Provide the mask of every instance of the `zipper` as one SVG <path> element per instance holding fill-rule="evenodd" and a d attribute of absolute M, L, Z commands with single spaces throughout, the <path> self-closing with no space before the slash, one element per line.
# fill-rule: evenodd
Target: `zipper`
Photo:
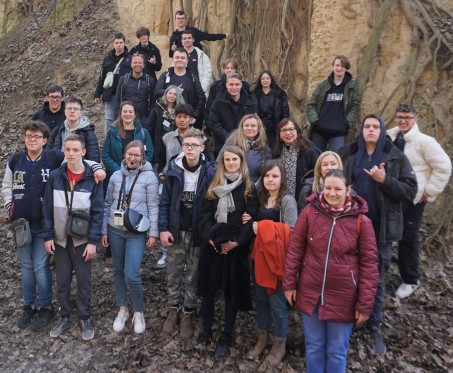
<path fill-rule="evenodd" d="M 350 270 L 351 273 L 351 277 L 355 287 L 357 290 L 357 284 L 355 279 L 354 274 L 352 270 Z"/>
<path fill-rule="evenodd" d="M 332 217 L 333 219 L 332 227 L 331 228 L 328 243 L 326 256 L 325 263 L 325 267 L 324 271 L 322 287 L 321 292 L 321 305 L 324 305 L 324 295 L 325 285 L 327 274 L 328 260 L 329 260 L 331 244 L 334 230 L 336 223 L 336 221 L 337 217 Z"/>

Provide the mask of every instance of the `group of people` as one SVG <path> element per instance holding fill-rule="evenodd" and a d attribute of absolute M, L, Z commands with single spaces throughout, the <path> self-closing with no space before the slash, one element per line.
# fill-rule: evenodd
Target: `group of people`
<path fill-rule="evenodd" d="M 415 108 L 407 103 L 397 105 L 394 118 L 397 126 L 388 131 L 379 115 L 367 114 L 359 126 L 357 141 L 345 145 L 345 137 L 356 124 L 360 109 L 360 96 L 346 56 L 335 56 L 330 76 L 316 87 L 306 110 L 310 126 L 308 138 L 290 115 L 286 93 L 278 86 L 270 70 L 261 72 L 253 88 L 238 75 L 238 64 L 232 57 L 224 61 L 222 79 L 211 83 L 211 65 L 199 42 L 203 40 L 221 40 L 226 34 L 207 34 L 185 24 L 185 12 L 177 11 L 175 18 L 178 29 L 171 35 L 169 52 L 174 65 L 157 79 L 156 74 L 162 67 L 159 49 L 149 41 L 150 31 L 142 26 L 136 31 L 140 43 L 129 52 L 123 34 L 114 35 L 113 49 L 104 60 L 94 96 L 96 103 L 104 102 L 106 135 L 101 154 L 93 126 L 84 114 L 82 101 L 72 96 L 65 100 L 63 87 L 52 85 L 47 89 L 47 102 L 23 128 L 25 150 L 9 157 L 2 187 L 6 209 L 10 218 L 22 268 L 24 307 L 17 324 L 22 329 L 33 323 L 33 331 L 43 330 L 55 316 L 49 254 L 54 255 L 59 316 L 49 335 L 56 338 L 70 326 L 72 271 L 77 281 L 77 308 L 83 341 L 95 338 L 91 314 L 91 265 L 100 242 L 110 254 L 118 313 L 113 321 L 113 331 L 122 333 L 131 314 L 135 334 L 146 331 L 145 305 L 140 269 L 145 247 L 153 248 L 159 240 L 166 252 L 159 262 L 167 270 L 168 314 L 162 326 L 163 334 L 187 340 L 195 335 L 194 315 L 200 308 L 202 323 L 195 347 L 203 350 L 212 340 L 216 301 L 223 294 L 223 327 L 213 354 L 219 359 L 230 354 L 238 311 L 256 310 L 256 342 L 247 353 L 248 359 L 258 359 L 267 347 L 271 325 L 273 330 L 272 346 L 259 369 L 277 366 L 285 356 L 288 325 L 288 303 L 300 312 L 304 330 L 307 372 L 345 371 L 348 346 L 353 327 L 366 322 L 371 331 L 376 353 L 383 355 L 387 351 L 382 332 L 385 275 L 390 266 L 392 242 L 398 242 L 398 261 L 402 282 L 395 295 L 404 300 L 420 286 L 418 231 L 426 202 L 434 200 L 448 184 L 452 162 L 435 139 L 420 132 Z"/>

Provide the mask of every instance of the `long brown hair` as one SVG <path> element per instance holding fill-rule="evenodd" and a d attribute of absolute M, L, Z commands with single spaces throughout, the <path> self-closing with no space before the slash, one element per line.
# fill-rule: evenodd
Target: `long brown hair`
<path fill-rule="evenodd" d="M 134 111 L 134 113 L 136 117 L 134 121 L 134 128 L 136 125 L 136 121 L 138 117 L 137 109 L 135 104 L 131 101 L 126 100 L 128 101 L 125 101 L 121 102 L 120 109 L 118 117 L 114 123 L 112 124 L 114 125 L 116 124 L 118 128 L 118 132 L 121 139 L 125 139 L 126 134 L 125 131 L 122 117 L 121 116 L 122 110 L 125 105 L 128 105 L 133 107 Z"/>
<path fill-rule="evenodd" d="M 276 140 L 274 145 L 273 154 L 273 158 L 279 158 L 281 154 L 282 148 L 284 144 L 283 140 L 280 139 L 280 132 L 283 127 L 290 123 L 294 125 L 297 133 L 297 137 L 295 141 L 296 151 L 298 152 L 307 148 L 312 145 L 312 142 L 305 137 L 299 125 L 291 118 L 283 118 L 279 123 L 276 130 Z"/>
<path fill-rule="evenodd" d="M 240 167 L 240 171 L 242 176 L 243 183 L 245 184 L 244 195 L 244 200 L 252 196 L 252 192 L 253 184 L 249 177 L 249 174 L 245 154 L 239 147 L 235 146 L 227 146 L 223 148 L 220 154 L 220 161 L 216 172 L 211 183 L 208 188 L 207 193 L 207 198 L 211 200 L 218 198 L 213 189 L 218 186 L 225 184 L 225 174 L 226 172 L 224 164 L 224 156 L 225 152 L 229 152 L 239 156 L 241 163 Z"/>
<path fill-rule="evenodd" d="M 264 178 L 267 173 L 271 170 L 276 167 L 280 170 L 281 174 L 281 182 L 276 201 L 274 208 L 276 210 L 281 208 L 281 201 L 284 195 L 288 194 L 287 185 L 286 174 L 284 166 L 281 161 L 277 159 L 272 159 L 274 160 L 269 160 L 264 164 L 258 186 L 258 197 L 259 203 L 261 207 L 265 207 L 270 195 L 269 191 L 265 188 L 264 183 Z"/>

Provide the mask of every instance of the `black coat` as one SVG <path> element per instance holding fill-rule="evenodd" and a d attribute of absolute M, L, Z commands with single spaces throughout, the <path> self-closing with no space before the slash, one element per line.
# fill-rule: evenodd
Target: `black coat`
<path fill-rule="evenodd" d="M 125 47 L 123 53 L 117 57 L 114 49 L 106 56 L 102 64 L 101 70 L 98 81 L 95 91 L 94 96 L 96 98 L 102 98 L 103 101 L 111 101 L 114 99 L 120 77 L 131 71 L 131 57 L 128 51 L 127 47 Z M 105 89 L 103 86 L 106 76 L 108 72 L 113 72 L 116 66 L 119 62 L 123 58 L 117 74 L 114 75 L 112 87 Z"/>
<path fill-rule="evenodd" d="M 255 188 L 253 188 L 253 195 L 245 201 L 243 194 L 245 186 L 243 182 L 232 193 L 234 199 L 236 211 L 228 214 L 228 223 L 234 224 L 237 228 L 237 234 L 236 238 L 239 246 L 232 250 L 226 255 L 218 254 L 209 243 L 211 227 L 216 224 L 215 215 L 218 203 L 218 199 L 210 200 L 205 197 L 203 202 L 201 216 L 198 226 L 203 245 L 201 252 L 199 264 L 197 292 L 199 296 L 204 296 L 213 295 L 216 290 L 222 289 L 231 302 L 237 306 L 238 310 L 250 310 L 252 307 L 250 287 L 250 277 L 249 254 L 250 244 L 253 237 L 252 221 L 246 224 L 242 224 L 242 215 L 245 211 L 253 217 L 256 215 L 258 202 Z"/>
<path fill-rule="evenodd" d="M 239 102 L 240 108 L 236 113 L 228 93 L 223 93 L 217 96 L 210 109 L 207 124 L 207 126 L 211 131 L 214 137 L 215 145 L 214 155 L 217 156 L 224 143 L 232 131 L 238 127 L 240 121 L 244 115 L 249 114 L 257 113 L 257 103 L 256 99 L 253 95 L 249 95 L 243 87 L 241 90 L 241 97 Z"/>
<path fill-rule="evenodd" d="M 300 151 L 297 159 L 296 172 L 296 188 L 295 195 L 296 201 L 302 189 L 304 179 L 308 174 L 314 170 L 317 160 L 320 154 L 320 152 L 318 148 L 314 146 L 309 146 L 305 149 Z"/>
<path fill-rule="evenodd" d="M 202 46 L 200 42 L 205 40 L 210 41 L 222 40 L 226 38 L 226 34 L 210 34 L 202 31 L 194 27 L 186 26 L 185 30 L 189 30 L 193 33 L 194 41 L 194 46 L 202 50 Z M 172 58 L 174 53 L 171 48 L 174 42 L 177 47 L 183 47 L 181 41 L 182 35 L 182 31 L 176 30 L 172 34 L 170 38 L 169 51 L 169 57 Z"/>
<path fill-rule="evenodd" d="M 375 189 L 374 191 L 377 195 L 378 205 L 380 209 L 379 213 L 380 219 L 379 234 L 376 238 L 378 245 L 401 240 L 404 226 L 403 222 L 402 205 L 403 200 L 413 201 L 417 192 L 417 180 L 412 167 L 408 159 L 391 141 L 387 139 L 384 148 L 383 158 L 381 162 L 385 164 L 385 168 L 386 174 L 384 183 L 380 184 L 376 182 L 374 184 Z M 358 142 L 356 141 L 342 148 L 341 154 L 346 175 L 352 180 L 353 168 L 358 149 Z M 354 182 L 352 186 L 354 189 Z"/>
<path fill-rule="evenodd" d="M 66 102 L 62 101 L 60 109 L 54 113 L 50 110 L 49 106 L 49 102 L 45 101 L 43 105 L 42 109 L 33 114 L 32 120 L 38 120 L 43 122 L 49 126 L 50 131 L 62 124 L 66 120 L 65 111 L 65 103 Z"/>
<path fill-rule="evenodd" d="M 154 91 L 156 84 L 156 80 L 145 73 L 138 79 L 134 77 L 132 73 L 128 73 L 120 78 L 115 98 L 116 101 L 115 106 L 115 118 L 119 113 L 119 109 L 122 101 L 130 100 L 135 104 L 139 118 L 145 123 L 149 114 L 150 109 L 154 102 Z"/>
<path fill-rule="evenodd" d="M 258 113 L 259 117 L 263 120 L 263 124 L 265 125 L 266 133 L 275 133 L 277 127 L 281 120 L 285 118 L 289 118 L 290 114 L 287 96 L 284 91 L 272 92 L 267 93 L 274 96 L 274 104 L 272 109 L 273 117 L 269 118 L 264 113 L 263 109 L 265 110 L 261 104 L 261 97 L 265 94 L 261 91 L 254 92 L 254 94 L 257 99 L 258 104 L 257 105 Z"/>
<path fill-rule="evenodd" d="M 133 55 L 137 53 L 144 55 L 145 59 L 145 67 L 143 71 L 145 73 L 157 80 L 156 71 L 160 71 L 162 67 L 162 64 L 160 52 L 156 45 L 149 42 L 147 46 L 143 47 L 140 43 L 131 49 L 130 54 Z M 156 59 L 156 64 L 149 63 L 149 59 L 154 56 Z"/>

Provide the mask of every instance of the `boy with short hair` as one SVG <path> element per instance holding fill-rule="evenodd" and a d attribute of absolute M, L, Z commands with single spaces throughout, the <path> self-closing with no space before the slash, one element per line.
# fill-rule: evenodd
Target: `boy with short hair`
<path fill-rule="evenodd" d="M 71 290 L 72 272 L 74 268 L 77 282 L 77 296 L 76 300 L 82 334 L 82 339 L 86 341 L 94 338 L 94 331 L 91 318 L 91 262 L 96 256 L 96 244 L 100 242 L 104 200 L 102 185 L 96 184 L 92 170 L 83 158 L 86 152 L 84 140 L 80 135 L 69 135 L 66 139 L 64 145 L 64 153 L 67 163 L 50 173 L 49 181 L 46 188 L 43 206 L 45 247 L 48 253 L 55 255 L 56 269 L 57 297 L 60 307 L 60 318 L 50 332 L 50 336 L 54 338 L 59 336 L 69 325 L 69 318 L 71 310 L 70 292 Z M 84 237 L 68 235 L 66 225 L 70 213 L 75 210 L 82 210 L 89 213 L 90 217 L 87 233 Z"/>
<path fill-rule="evenodd" d="M 201 240 L 197 231 L 197 223 L 199 219 L 203 197 L 215 171 L 202 153 L 204 149 L 204 133 L 197 129 L 188 129 L 182 136 L 182 145 L 183 152 L 173 157 L 168 164 L 168 171 L 165 178 L 159 209 L 159 229 L 161 242 L 168 250 L 167 279 L 168 298 L 170 310 L 162 330 L 164 334 L 171 335 L 178 321 L 181 307 L 183 307 L 183 312 L 180 324 L 180 338 L 189 339 L 193 335 L 192 315 L 197 305 L 197 298 L 195 292 L 198 264 L 200 254 Z M 181 285 L 185 284 L 185 289 Z"/>

